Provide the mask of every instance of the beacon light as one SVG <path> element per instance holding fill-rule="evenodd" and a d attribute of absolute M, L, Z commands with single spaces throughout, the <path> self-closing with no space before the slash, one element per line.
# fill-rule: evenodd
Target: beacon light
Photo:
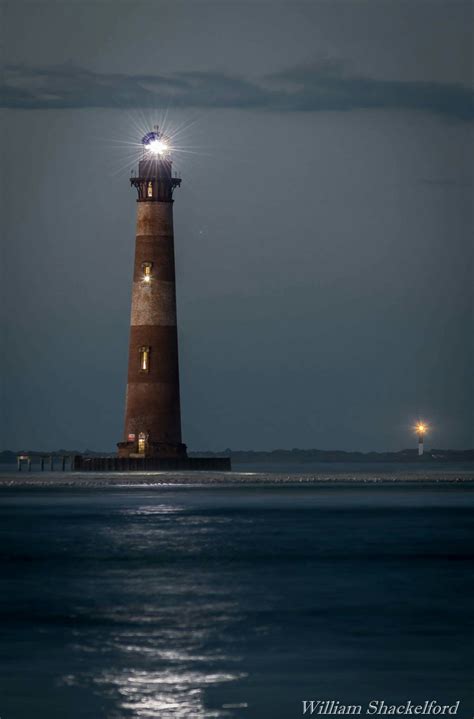
<path fill-rule="evenodd" d="M 418 455 L 421 456 L 424 454 L 424 440 L 425 434 L 428 428 L 428 427 L 425 423 L 420 421 L 416 424 L 414 428 L 417 434 L 418 438 Z"/>
<path fill-rule="evenodd" d="M 153 131 L 146 134 L 142 139 L 142 143 L 146 150 L 156 155 L 162 155 L 167 153 L 170 149 L 168 144 L 163 137 L 161 133 Z"/>
<path fill-rule="evenodd" d="M 421 422 L 416 425 L 416 431 L 420 433 L 424 433 L 427 429 L 427 426 L 423 423 Z"/>

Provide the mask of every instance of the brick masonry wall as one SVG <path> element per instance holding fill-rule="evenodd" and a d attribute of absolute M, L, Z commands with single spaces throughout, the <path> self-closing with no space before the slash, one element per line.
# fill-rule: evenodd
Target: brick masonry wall
<path fill-rule="evenodd" d="M 125 439 L 131 434 L 143 432 L 147 435 L 149 447 L 157 443 L 176 445 L 181 444 L 181 430 L 176 305 L 174 246 L 173 225 L 173 202 L 137 202 L 136 244 L 133 280 L 127 397 L 126 402 Z M 150 347 L 148 371 L 143 371 L 140 366 L 140 347 Z M 152 263 L 150 283 L 144 282 L 143 263 Z"/>

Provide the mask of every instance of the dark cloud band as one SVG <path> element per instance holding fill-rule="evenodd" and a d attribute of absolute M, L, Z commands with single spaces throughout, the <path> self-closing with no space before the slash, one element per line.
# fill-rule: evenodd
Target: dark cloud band
<path fill-rule="evenodd" d="M 292 68 L 257 81 L 217 72 L 181 72 L 168 75 L 154 75 L 100 74 L 70 65 L 36 68 L 18 65 L 6 67 L 0 105 L 7 108 L 32 109 L 155 107 L 162 105 L 169 107 L 230 108 L 312 112 L 325 111 L 347 111 L 355 109 L 407 109 L 431 112 L 455 119 L 469 121 L 474 120 L 474 91 L 465 85 L 430 82 L 382 80 L 349 74 L 339 65 L 318 65 Z"/>

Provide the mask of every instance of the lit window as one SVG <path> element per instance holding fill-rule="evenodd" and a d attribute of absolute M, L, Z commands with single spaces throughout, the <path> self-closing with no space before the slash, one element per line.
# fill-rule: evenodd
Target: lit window
<path fill-rule="evenodd" d="M 146 443 L 146 434 L 144 433 L 140 433 L 138 439 L 138 453 L 143 454 L 145 453 Z"/>
<path fill-rule="evenodd" d="M 145 262 L 142 264 L 143 274 L 143 281 L 147 283 L 150 283 L 151 279 L 151 275 L 152 263 L 150 262 Z"/>
<path fill-rule="evenodd" d="M 150 348 L 148 347 L 140 347 L 140 371 L 147 372 L 149 371 L 149 364 Z"/>
<path fill-rule="evenodd" d="M 147 197 L 152 198 L 153 196 L 153 185 L 151 181 L 149 181 L 147 187 Z"/>

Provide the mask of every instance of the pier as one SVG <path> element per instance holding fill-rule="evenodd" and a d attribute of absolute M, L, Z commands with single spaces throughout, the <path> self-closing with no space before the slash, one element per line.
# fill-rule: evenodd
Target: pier
<path fill-rule="evenodd" d="M 17 456 L 17 468 L 19 472 L 24 470 L 31 472 L 33 467 L 41 471 L 45 471 L 45 464 L 47 471 L 53 472 L 54 470 L 63 472 L 67 470 L 72 471 L 75 467 L 75 462 L 78 455 L 66 455 L 40 454 L 33 453 L 29 454 L 21 454 Z"/>

